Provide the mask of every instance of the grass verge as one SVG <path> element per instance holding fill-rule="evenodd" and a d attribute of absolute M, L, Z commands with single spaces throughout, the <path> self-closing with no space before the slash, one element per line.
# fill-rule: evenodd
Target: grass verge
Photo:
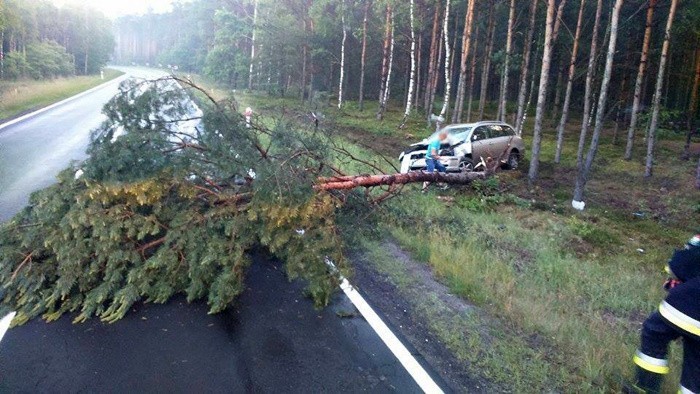
<path fill-rule="evenodd" d="M 6 120 L 37 109 L 50 105 L 99 85 L 122 75 L 122 72 L 111 69 L 105 69 L 105 80 L 101 79 L 99 75 L 82 76 L 39 81 L 32 80 L 12 81 L 0 81 L 0 120 Z"/>
<path fill-rule="evenodd" d="M 416 309 L 429 324 L 431 329 L 458 357 L 473 366 L 473 372 L 517 392 L 619 392 L 621 382 L 632 377 L 631 357 L 638 344 L 641 323 L 664 296 L 662 268 L 674 247 L 678 247 L 697 227 L 700 216 L 700 200 L 692 185 L 695 161 L 679 161 L 683 140 L 669 137 L 659 142 L 654 178 L 643 179 L 643 145 L 636 146 L 634 161 L 622 160 L 622 146 L 614 144 L 611 130 L 605 130 L 587 192 L 588 209 L 581 213 L 569 209 L 575 171 L 577 127 L 574 121 L 567 130 L 563 162 L 558 165 L 551 162 L 554 150 L 554 127 L 545 127 L 539 180 L 533 188 L 526 183 L 526 168 L 464 188 L 454 188 L 446 192 L 420 194 L 417 186 L 407 186 L 400 197 L 385 204 L 379 233 L 410 253 L 411 257 L 430 268 L 436 278 L 462 299 L 477 306 L 482 313 L 463 315 L 443 312 L 440 303 L 415 290 L 408 267 L 383 250 L 381 240 L 362 245 L 378 263 L 375 268 L 388 275 L 399 289 L 413 299 Z M 251 106 L 257 113 L 282 118 L 282 112 L 302 123 L 310 109 L 323 114 L 322 126 L 350 145 L 358 141 L 393 159 L 408 141 L 425 137 L 431 132 L 421 114 L 412 116 L 404 129 L 397 128 L 403 116 L 398 106 L 391 109 L 380 123 L 369 106 L 361 113 L 352 102 L 342 111 L 330 106 L 321 108 L 304 106 L 297 100 L 245 93 L 236 95 L 242 107 Z M 678 388 L 680 351 L 675 345 L 672 350 L 673 374 L 665 382 L 668 393 Z M 352 148 L 360 156 L 377 159 L 373 150 Z M 525 128 L 526 147 L 530 146 L 529 119 Z"/>

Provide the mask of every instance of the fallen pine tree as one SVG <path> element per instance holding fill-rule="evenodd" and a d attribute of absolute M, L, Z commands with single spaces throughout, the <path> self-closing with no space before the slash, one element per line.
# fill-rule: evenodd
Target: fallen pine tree
<path fill-rule="evenodd" d="M 118 321 L 135 302 L 165 302 L 176 294 L 184 294 L 189 301 L 205 299 L 212 314 L 224 310 L 242 292 L 251 251 L 263 248 L 284 262 L 288 277 L 305 279 L 308 293 L 319 306 L 327 303 L 338 282 L 336 276 L 328 272 L 325 260 L 332 259 L 341 271 L 346 268 L 339 219 L 345 217 L 358 221 L 356 212 L 396 194 L 401 184 L 426 181 L 465 184 L 490 175 L 495 167 L 479 173 L 442 174 L 421 172 L 348 176 L 326 159 L 340 155 L 378 173 L 381 169 L 317 134 L 284 127 L 266 129 L 255 125 L 249 128 L 232 102 L 220 103 L 205 99 L 200 112 L 191 102 L 198 89 L 188 81 L 176 80 L 188 89 L 175 88 L 171 80 L 150 82 L 126 81 L 121 87 L 121 93 L 103 108 L 108 120 L 94 132 L 85 163 L 62 171 L 56 184 L 32 194 L 29 205 L 0 229 L 0 314 L 17 311 L 13 324 L 21 324 L 38 316 L 50 321 L 70 312 L 77 323 L 96 316 L 107 322 Z M 389 188 L 384 195 L 354 193 L 351 188 Z M 179 127 L 182 121 L 192 127 Z"/>

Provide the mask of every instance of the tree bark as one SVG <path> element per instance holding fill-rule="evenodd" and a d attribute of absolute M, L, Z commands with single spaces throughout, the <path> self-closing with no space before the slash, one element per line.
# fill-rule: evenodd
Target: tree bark
<path fill-rule="evenodd" d="M 528 176 L 528 180 L 531 184 L 537 179 L 539 164 L 539 159 L 542 135 L 542 126 L 544 115 L 544 104 L 545 104 L 549 78 L 548 78 L 551 60 L 552 40 L 552 33 L 554 20 L 555 0 L 548 0 L 547 7 L 546 26 L 542 62 L 535 121 L 531 154 L 531 161 Z"/>
<path fill-rule="evenodd" d="M 420 89 L 422 81 L 421 77 L 422 75 L 422 47 L 423 35 L 420 31 L 418 38 L 418 46 L 416 54 L 417 55 L 416 66 L 416 80 L 415 85 L 414 106 L 417 110 L 419 107 L 420 99 Z"/>
<path fill-rule="evenodd" d="M 577 168 L 579 172 L 583 164 L 583 152 L 585 145 L 589 123 L 589 117 L 591 113 L 591 99 L 593 87 L 593 74 L 595 70 L 597 40 L 599 25 L 602 9 L 602 0 L 597 1 L 596 16 L 593 29 L 588 66 L 586 77 L 585 91 L 584 96 L 584 106 L 582 124 L 578 146 L 577 155 Z"/>
<path fill-rule="evenodd" d="M 682 155 L 682 159 L 687 160 L 690 158 L 690 146 L 693 134 L 696 133 L 696 128 L 697 126 L 695 120 L 697 116 L 698 100 L 698 90 L 700 87 L 700 36 L 696 42 L 695 57 L 695 66 L 694 81 L 691 88 L 690 100 L 688 105 L 687 124 L 686 126 L 688 130 L 686 138 L 686 142 L 684 147 L 684 151 Z"/>
<path fill-rule="evenodd" d="M 444 40 L 445 50 L 445 88 L 445 92 L 443 105 L 442 109 L 440 113 L 440 117 L 446 118 L 447 110 L 449 105 L 450 99 L 450 90 L 451 86 L 450 75 L 450 53 L 449 32 L 448 27 L 449 29 L 450 0 L 446 0 L 446 4 L 444 16 L 443 29 Z"/>
<path fill-rule="evenodd" d="M 252 90 L 253 86 L 254 65 L 255 57 L 256 30 L 257 25 L 258 5 L 258 0 L 254 0 L 254 4 L 253 21 L 253 25 L 251 37 L 251 52 L 249 68 L 248 85 L 248 90 Z"/>
<path fill-rule="evenodd" d="M 488 172 L 443 173 L 437 172 L 413 171 L 406 173 L 371 175 L 345 176 L 323 178 L 318 178 L 318 184 L 313 187 L 317 190 L 346 190 L 361 187 L 372 187 L 386 185 L 393 185 L 422 182 L 441 182 L 453 184 L 468 184 L 478 179 L 483 179 L 488 176 Z"/>
<path fill-rule="evenodd" d="M 599 98 L 598 102 L 594 129 L 589 149 L 584 166 L 579 169 L 576 181 L 573 199 L 575 201 L 583 201 L 585 188 L 597 151 L 599 139 L 603 126 L 606 109 L 606 104 L 616 45 L 619 15 L 624 0 L 616 0 L 615 4 L 611 13 L 611 19 L 610 36 L 603 78 L 601 85 Z"/>
<path fill-rule="evenodd" d="M 467 75 L 467 62 L 470 54 L 471 42 L 471 34 L 473 19 L 475 0 L 468 0 L 467 9 L 465 16 L 465 24 L 462 37 L 462 50 L 460 62 L 460 70 L 459 79 L 453 114 L 452 123 L 457 123 L 461 122 L 463 110 L 464 98 L 467 83 L 466 79 Z"/>
<path fill-rule="evenodd" d="M 431 117 L 433 110 L 434 82 L 437 77 L 437 71 L 436 60 L 440 58 L 436 54 L 440 45 L 439 40 L 438 25 L 439 27 L 440 2 L 436 2 L 436 6 L 433 17 L 433 21 L 431 39 L 428 70 L 428 75 L 426 81 L 426 87 L 424 91 L 425 98 L 424 103 L 425 111 L 427 115 L 427 122 L 430 126 Z"/>
<path fill-rule="evenodd" d="M 505 58 L 504 61 L 502 83 L 500 92 L 498 114 L 497 118 L 502 121 L 506 121 L 508 81 L 509 71 L 509 62 L 511 53 L 513 28 L 515 13 L 515 0 L 511 0 L 508 23 Z"/>
<path fill-rule="evenodd" d="M 520 75 L 520 86 L 518 96 L 516 122 L 516 133 L 521 136 L 524 119 L 525 102 L 527 93 L 527 86 L 529 66 L 532 43 L 535 27 L 537 0 L 532 0 L 530 8 L 530 18 L 526 38 L 524 42 L 523 59 Z"/>
<path fill-rule="evenodd" d="M 384 39 L 383 52 L 381 76 L 381 82 L 379 96 L 379 108 L 376 116 L 377 120 L 382 120 L 384 115 L 386 103 L 385 98 L 386 86 L 388 86 L 389 55 L 391 40 L 392 27 L 391 26 L 391 14 L 392 12 L 391 3 L 388 2 L 386 6 L 385 27 L 385 35 Z"/>
<path fill-rule="evenodd" d="M 483 120 L 486 97 L 490 72 L 491 58 L 493 49 L 493 45 L 495 33 L 495 16 L 494 1 L 489 1 L 489 16 L 487 32 L 487 45 L 482 68 L 480 92 L 479 107 L 479 120 Z"/>
<path fill-rule="evenodd" d="M 413 97 L 416 75 L 416 42 L 415 37 L 414 14 L 414 0 L 410 0 L 410 26 L 411 32 L 410 36 L 411 38 L 410 55 L 411 61 L 409 83 L 404 116 L 400 128 L 403 128 L 410 114 L 413 101 Z"/>
<path fill-rule="evenodd" d="M 663 80 L 670 42 L 670 36 L 678 0 L 672 0 L 664 35 L 664 38 L 658 72 L 655 92 L 652 107 L 652 115 L 650 123 L 649 137 L 647 143 L 647 150 L 645 172 L 645 177 L 651 177 L 653 170 L 653 155 L 655 140 L 655 135 L 657 131 L 660 107 L 660 103 L 663 85 Z"/>
<path fill-rule="evenodd" d="M 343 36 L 341 44 L 341 51 L 340 72 L 338 94 L 338 109 L 342 109 L 343 99 L 343 88 L 345 68 L 345 48 L 347 36 L 347 31 L 345 22 L 344 5 L 344 0 L 341 6 L 341 20 L 342 26 Z"/>
<path fill-rule="evenodd" d="M 476 45 L 478 44 L 480 31 L 477 23 L 475 30 L 476 30 L 474 42 L 475 50 L 471 52 L 473 52 L 470 66 L 469 87 L 467 93 L 468 98 L 467 109 L 466 122 L 470 122 L 471 118 L 473 99 L 473 91 L 475 79 L 476 71 L 476 62 L 477 54 Z"/>
<path fill-rule="evenodd" d="M 578 16 L 577 23 L 568 71 L 567 83 L 561 117 L 557 132 L 557 141 L 554 163 L 560 163 L 565 127 L 568 120 L 568 114 L 573 83 L 573 79 L 575 74 L 575 68 L 581 30 L 583 13 L 585 6 L 585 0 L 581 0 Z"/>
<path fill-rule="evenodd" d="M 361 66 L 360 73 L 360 79 L 359 94 L 358 103 L 359 111 L 364 111 L 364 82 L 365 76 L 366 54 L 368 14 L 371 4 L 371 0 L 365 0 L 365 4 L 363 17 L 362 34 Z"/>
<path fill-rule="evenodd" d="M 635 129 L 637 124 L 639 108 L 641 99 L 642 85 L 644 81 L 644 77 L 647 64 L 654 10 L 658 0 L 650 0 L 646 18 L 646 24 L 639 67 L 635 83 L 633 103 L 624 157 L 625 160 L 631 160 L 633 150 Z"/>

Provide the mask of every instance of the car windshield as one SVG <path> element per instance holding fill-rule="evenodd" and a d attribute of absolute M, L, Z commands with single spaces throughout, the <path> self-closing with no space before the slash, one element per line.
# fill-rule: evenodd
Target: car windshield
<path fill-rule="evenodd" d="M 443 131 L 447 132 L 448 136 L 448 142 L 451 144 L 461 141 L 465 140 L 473 127 L 467 126 L 461 126 L 459 127 L 447 127 L 435 132 L 429 137 L 428 137 L 427 141 L 432 141 L 438 138 L 439 133 Z"/>

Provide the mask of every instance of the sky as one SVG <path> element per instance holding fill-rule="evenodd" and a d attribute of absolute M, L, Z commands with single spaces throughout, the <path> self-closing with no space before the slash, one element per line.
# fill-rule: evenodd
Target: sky
<path fill-rule="evenodd" d="M 75 4 L 85 4 L 101 11 L 109 18 L 116 18 L 124 15 L 135 14 L 142 14 L 147 12 L 151 8 L 156 13 L 170 11 L 171 5 L 175 0 L 52 0 L 52 2 L 58 6 L 68 3 Z"/>

